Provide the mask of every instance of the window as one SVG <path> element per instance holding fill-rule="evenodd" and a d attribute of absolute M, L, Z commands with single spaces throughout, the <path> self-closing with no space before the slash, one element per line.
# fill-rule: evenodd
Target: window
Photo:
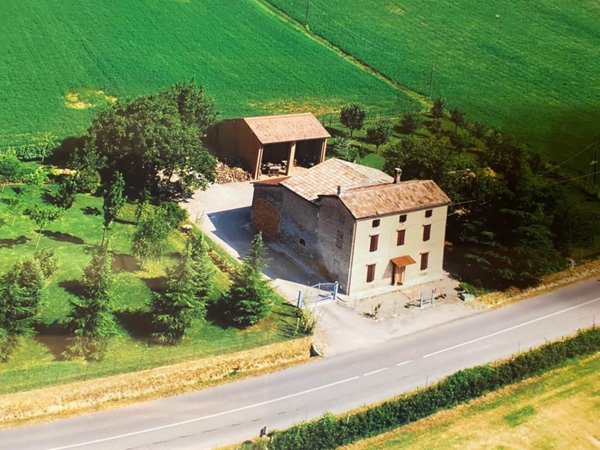
<path fill-rule="evenodd" d="M 427 241 L 430 239 L 431 231 L 431 225 L 427 224 L 429 225 L 424 225 L 423 230 L 423 241 Z"/>
<path fill-rule="evenodd" d="M 343 242 L 344 236 L 343 232 L 339 231 L 337 231 L 336 242 L 336 246 L 341 249 L 343 246 Z"/>
<path fill-rule="evenodd" d="M 398 230 L 397 233 L 397 246 L 400 246 L 405 244 L 405 231 L 407 230 Z"/>
<path fill-rule="evenodd" d="M 423 271 L 427 269 L 428 267 L 428 253 L 422 253 L 421 256 L 420 266 L 420 270 Z"/>
<path fill-rule="evenodd" d="M 299 241 L 299 243 L 301 246 L 305 246 L 306 244 L 305 240 L 301 238 Z"/>
<path fill-rule="evenodd" d="M 378 239 L 379 235 L 374 235 L 370 236 L 370 244 L 369 251 L 372 252 L 373 252 L 377 251 L 378 247 Z"/>
<path fill-rule="evenodd" d="M 369 264 L 371 265 L 367 265 L 367 276 L 366 280 L 368 283 L 373 281 L 375 277 L 375 272 L 376 264 Z"/>
<path fill-rule="evenodd" d="M 405 223 L 407 219 L 407 215 L 405 214 L 403 214 L 399 216 L 399 223 Z"/>
<path fill-rule="evenodd" d="M 425 217 L 428 218 L 432 216 L 432 210 L 426 210 L 425 213 Z"/>
<path fill-rule="evenodd" d="M 372 228 L 376 228 L 380 226 L 380 219 L 376 219 L 372 221 Z"/>

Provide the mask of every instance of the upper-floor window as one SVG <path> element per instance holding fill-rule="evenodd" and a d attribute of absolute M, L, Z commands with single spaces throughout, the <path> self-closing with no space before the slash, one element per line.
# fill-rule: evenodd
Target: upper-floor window
<path fill-rule="evenodd" d="M 373 281 L 375 277 L 375 272 L 376 264 L 369 264 L 371 265 L 367 265 L 367 273 L 366 282 L 368 282 L 368 283 Z"/>
<path fill-rule="evenodd" d="M 403 214 L 399 216 L 399 223 L 405 223 L 407 219 L 407 215 L 405 214 Z"/>
<path fill-rule="evenodd" d="M 374 252 L 377 251 L 378 247 L 378 241 L 379 235 L 374 235 L 370 236 L 370 243 L 369 250 L 370 252 Z"/>
<path fill-rule="evenodd" d="M 380 219 L 376 219 L 372 221 L 372 228 L 376 228 L 380 226 Z"/>
<path fill-rule="evenodd" d="M 431 235 L 431 226 L 429 223 L 428 225 L 424 225 L 423 230 L 423 241 L 427 241 L 430 239 Z"/>
<path fill-rule="evenodd" d="M 428 218 L 432 216 L 432 212 L 434 211 L 430 210 L 426 210 L 425 213 L 425 217 Z"/>
<path fill-rule="evenodd" d="M 405 238 L 406 230 L 398 230 L 397 233 L 397 246 L 400 246 L 405 244 Z"/>
<path fill-rule="evenodd" d="M 426 270 L 428 267 L 428 257 L 429 253 L 423 253 L 421 254 L 420 269 L 421 271 Z"/>

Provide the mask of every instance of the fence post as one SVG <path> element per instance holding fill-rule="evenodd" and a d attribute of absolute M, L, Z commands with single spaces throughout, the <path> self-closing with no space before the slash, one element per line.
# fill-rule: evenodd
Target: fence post
<path fill-rule="evenodd" d="M 302 306 L 303 301 L 302 290 L 299 290 L 298 294 L 297 305 L 298 308 L 301 308 Z"/>

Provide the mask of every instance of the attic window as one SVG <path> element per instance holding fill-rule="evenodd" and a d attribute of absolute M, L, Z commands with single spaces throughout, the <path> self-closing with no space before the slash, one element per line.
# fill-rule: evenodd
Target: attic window
<path fill-rule="evenodd" d="M 305 240 L 301 238 L 299 241 L 299 244 L 303 246 L 307 245 L 306 244 Z"/>
<path fill-rule="evenodd" d="M 432 210 L 426 210 L 425 213 L 425 217 L 428 218 L 432 216 Z"/>
<path fill-rule="evenodd" d="M 372 221 L 372 228 L 376 228 L 380 226 L 380 219 L 376 219 Z"/>
<path fill-rule="evenodd" d="M 399 216 L 399 223 L 405 223 L 407 219 L 407 215 L 405 214 L 403 214 Z"/>

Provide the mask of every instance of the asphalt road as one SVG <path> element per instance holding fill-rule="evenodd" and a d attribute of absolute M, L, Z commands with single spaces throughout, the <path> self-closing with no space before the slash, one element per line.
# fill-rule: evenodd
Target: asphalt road
<path fill-rule="evenodd" d="M 460 369 L 495 360 L 591 326 L 600 315 L 600 280 L 594 279 L 552 293 L 495 310 L 488 311 L 358 351 L 320 359 L 308 364 L 268 375 L 249 379 L 206 390 L 110 411 L 102 412 L 49 423 L 0 431 L 0 449 L 68 449 L 72 448 L 101 449 L 190 449 L 209 448 L 242 441 L 257 435 L 263 426 L 271 430 L 322 415 L 326 411 L 341 412 L 390 397 L 419 386 L 423 386 Z"/>

